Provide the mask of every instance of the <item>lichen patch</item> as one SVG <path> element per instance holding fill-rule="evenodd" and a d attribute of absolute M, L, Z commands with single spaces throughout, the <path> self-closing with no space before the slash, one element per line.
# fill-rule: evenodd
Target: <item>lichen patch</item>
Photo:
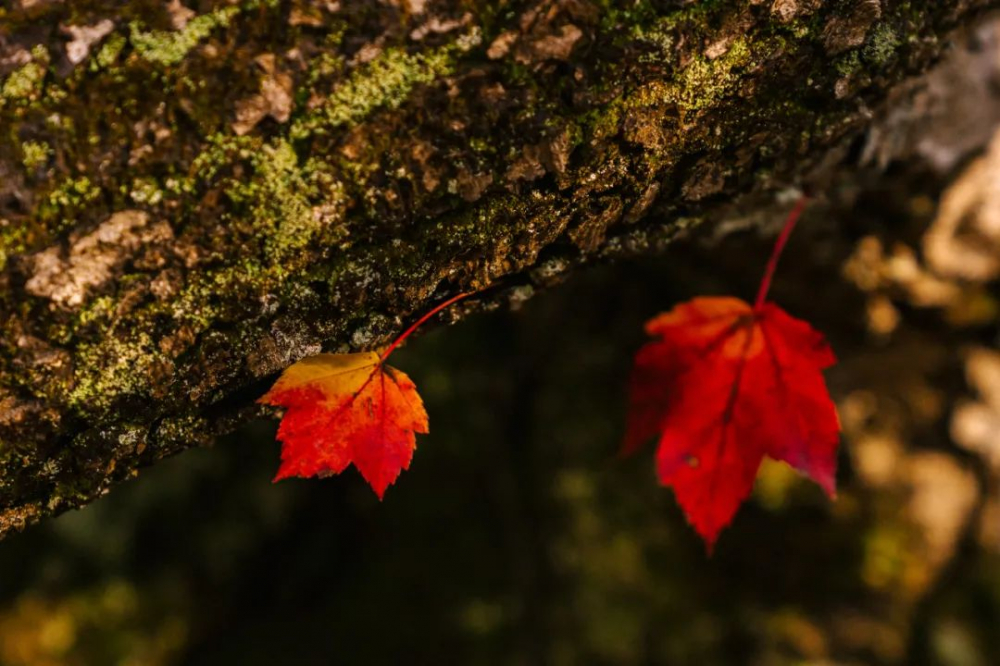
<path fill-rule="evenodd" d="M 265 75 L 261 80 L 259 93 L 237 103 L 236 122 L 231 126 L 234 132 L 241 136 L 252 130 L 260 121 L 269 116 L 279 123 L 288 122 L 293 108 L 293 79 L 288 73 L 278 68 L 275 55 L 270 52 L 257 57 L 255 61 Z"/>
<path fill-rule="evenodd" d="M 52 247 L 36 254 L 32 257 L 33 273 L 24 286 L 26 291 L 32 295 L 48 299 L 61 306 L 76 307 L 83 303 L 87 294 L 111 279 L 115 270 L 142 247 L 151 243 L 170 239 L 173 234 L 166 223 L 150 224 L 147 213 L 137 210 L 125 210 L 114 214 L 94 231 L 73 243 L 64 259 L 60 247 Z"/>
<path fill-rule="evenodd" d="M 114 22 L 108 19 L 104 19 L 93 25 L 71 25 L 60 27 L 63 33 L 70 37 L 70 41 L 66 45 L 66 51 L 67 59 L 74 65 L 81 63 L 88 57 L 92 45 L 98 42 L 111 32 L 115 26 Z"/>

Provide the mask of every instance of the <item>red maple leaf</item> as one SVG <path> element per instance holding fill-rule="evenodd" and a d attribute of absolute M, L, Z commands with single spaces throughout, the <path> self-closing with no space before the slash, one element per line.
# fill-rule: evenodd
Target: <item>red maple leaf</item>
<path fill-rule="evenodd" d="M 460 294 L 441 304 L 419 319 L 382 353 L 322 354 L 306 358 L 290 366 L 259 402 L 287 408 L 276 437 L 282 442 L 282 462 L 274 481 L 293 476 L 306 477 L 339 474 L 353 463 L 381 500 L 385 491 L 410 464 L 416 444 L 415 433 L 428 433 L 428 417 L 414 383 L 402 372 L 385 364 L 387 357 L 418 327 L 433 315 L 466 295 Z"/>
<path fill-rule="evenodd" d="M 631 453 L 653 436 L 658 436 L 657 469 L 661 484 L 671 486 L 686 516 L 711 551 L 720 531 L 729 524 L 741 503 L 748 497 L 764 456 L 785 462 L 814 480 L 832 497 L 835 493 L 836 449 L 839 442 L 839 422 L 821 371 L 835 363 L 835 357 L 821 334 L 765 299 L 777 259 L 805 204 L 803 199 L 792 212 L 773 253 L 754 307 L 734 297 L 698 297 L 648 321 L 645 331 L 657 339 L 645 345 L 636 356 L 630 387 L 630 405 L 623 452 Z"/>

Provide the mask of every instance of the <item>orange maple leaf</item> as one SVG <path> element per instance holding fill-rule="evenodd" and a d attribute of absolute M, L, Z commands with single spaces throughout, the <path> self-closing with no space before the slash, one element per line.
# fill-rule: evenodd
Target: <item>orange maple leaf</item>
<path fill-rule="evenodd" d="M 380 499 L 402 471 L 409 468 L 416 445 L 415 433 L 429 433 L 428 416 L 414 384 L 406 374 L 385 364 L 385 360 L 413 331 L 433 315 L 466 295 L 459 294 L 438 306 L 417 321 L 382 353 L 321 354 L 303 359 L 286 369 L 278 380 L 258 402 L 287 408 L 276 437 L 282 442 L 282 461 L 274 481 L 294 476 L 307 477 L 339 474 L 353 463 Z"/>

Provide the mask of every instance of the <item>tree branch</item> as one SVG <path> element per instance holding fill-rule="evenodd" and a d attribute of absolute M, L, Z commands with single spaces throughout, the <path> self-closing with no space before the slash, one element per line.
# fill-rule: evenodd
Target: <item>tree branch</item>
<path fill-rule="evenodd" d="M 274 1 L 244 0 L 198 15 L 178 3 L 109 3 L 105 10 L 58 0 L 20 1 L 20 8 L 0 10 L 0 409 L 0 535 L 50 514 L 83 505 L 152 461 L 210 440 L 253 413 L 253 401 L 283 366 L 322 349 L 355 350 L 383 344 L 430 303 L 460 290 L 485 293 L 458 312 L 522 297 L 586 260 L 656 248 L 693 221 L 721 217 L 739 194 L 776 192 L 828 168 L 896 83 L 925 69 L 941 55 L 949 33 L 1000 1 L 784 0 L 466 2 L 457 0 Z"/>

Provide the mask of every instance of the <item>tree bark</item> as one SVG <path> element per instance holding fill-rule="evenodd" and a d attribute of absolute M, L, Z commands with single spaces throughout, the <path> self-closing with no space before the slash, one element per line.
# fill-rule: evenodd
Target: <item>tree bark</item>
<path fill-rule="evenodd" d="M 389 340 L 412 317 L 457 290 L 479 293 L 454 313 L 515 302 L 590 259 L 655 250 L 693 222 L 726 219 L 738 199 L 764 207 L 790 186 L 808 187 L 832 169 L 896 84 L 938 60 L 951 33 L 1000 0 L 703 0 L 538 0 L 483 2 L 464 0 L 254 0 L 198 3 L 197 13 L 177 0 L 116 3 L 16 0 L 0 17 L 0 536 L 93 499 L 157 459 L 206 442 L 257 412 L 254 402 L 281 368 L 312 352 L 369 349 Z"/>

